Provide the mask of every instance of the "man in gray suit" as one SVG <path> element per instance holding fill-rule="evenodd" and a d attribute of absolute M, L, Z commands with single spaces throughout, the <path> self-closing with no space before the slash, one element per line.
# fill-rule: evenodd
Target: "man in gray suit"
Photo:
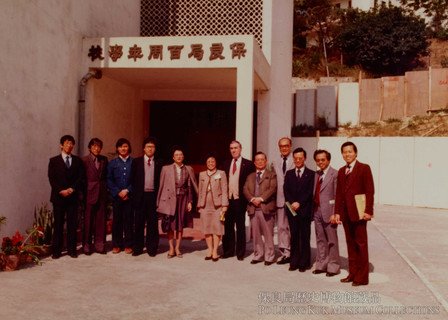
<path fill-rule="evenodd" d="M 314 159 L 319 169 L 316 172 L 314 186 L 314 217 L 316 237 L 316 245 L 317 249 L 315 270 L 312 272 L 315 274 L 325 273 L 328 278 L 340 273 L 340 260 L 338 244 L 337 228 L 337 224 L 332 224 L 329 222 L 333 219 L 336 193 L 337 179 L 338 172 L 330 166 L 331 154 L 325 150 L 316 150 L 314 154 Z"/>
<path fill-rule="evenodd" d="M 243 190 L 244 195 L 248 202 L 247 211 L 250 218 L 254 249 L 254 257 L 250 264 L 256 264 L 263 261 L 267 267 L 275 262 L 275 251 L 273 238 L 274 232 L 274 217 L 276 209 L 276 201 L 277 181 L 275 172 L 271 171 L 267 169 L 267 156 L 262 152 L 257 152 L 255 156 L 254 161 L 256 172 L 249 174 L 244 185 Z"/>
<path fill-rule="evenodd" d="M 290 233 L 288 219 L 284 209 L 285 203 L 285 199 L 283 190 L 284 178 L 286 172 L 294 168 L 294 163 L 291 151 L 292 145 L 291 139 L 287 137 L 279 138 L 278 144 L 280 152 L 280 157 L 279 157 L 273 161 L 272 166 L 276 174 L 277 180 L 277 195 L 276 204 L 277 208 L 276 212 L 278 245 L 281 255 L 276 264 L 285 264 L 290 263 Z"/>

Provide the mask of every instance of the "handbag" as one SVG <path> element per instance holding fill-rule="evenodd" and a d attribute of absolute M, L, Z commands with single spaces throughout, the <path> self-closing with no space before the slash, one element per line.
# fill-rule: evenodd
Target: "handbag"
<path fill-rule="evenodd" d="M 167 233 L 170 229 L 170 224 L 171 220 L 169 215 L 163 214 L 161 220 L 161 226 L 162 232 Z"/>

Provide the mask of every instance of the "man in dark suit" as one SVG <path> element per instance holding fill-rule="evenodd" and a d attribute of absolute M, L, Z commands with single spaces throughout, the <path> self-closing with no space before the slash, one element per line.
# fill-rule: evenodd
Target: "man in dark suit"
<path fill-rule="evenodd" d="M 227 173 L 229 192 L 229 207 L 225 216 L 225 233 L 223 237 L 223 258 L 233 257 L 236 250 L 237 259 L 241 261 L 244 260 L 246 245 L 245 220 L 247 200 L 244 196 L 243 191 L 244 184 L 248 175 L 255 171 L 255 166 L 251 161 L 242 157 L 241 154 L 242 147 L 240 142 L 235 140 L 230 143 L 230 151 L 232 159 L 226 160 L 222 169 Z M 236 247 L 235 244 L 235 224 L 236 226 Z"/>
<path fill-rule="evenodd" d="M 368 257 L 367 222 L 373 217 L 374 189 L 374 185 L 372 173 L 370 167 L 366 164 L 357 161 L 357 148 L 355 144 L 351 142 L 345 142 L 341 147 L 341 152 L 346 165 L 340 168 L 338 172 L 338 178 L 335 211 L 335 215 L 332 222 L 339 223 L 342 221 L 344 228 L 347 246 L 349 265 L 349 275 L 345 278 L 340 280 L 345 283 L 352 282 L 353 286 L 367 285 L 369 281 L 369 261 Z M 361 220 L 356 206 L 355 195 L 365 195 L 365 208 Z"/>
<path fill-rule="evenodd" d="M 69 135 L 64 135 L 60 140 L 61 154 L 50 159 L 48 167 L 48 175 L 51 188 L 51 201 L 53 205 L 54 221 L 54 230 L 52 240 L 52 258 L 57 259 L 62 255 L 64 220 L 67 219 L 67 252 L 73 258 L 77 258 L 77 253 L 76 249 L 77 241 L 77 213 L 79 196 L 82 190 L 84 175 L 84 170 L 82 162 L 80 158 L 71 154 L 75 144 L 75 139 Z"/>
<path fill-rule="evenodd" d="M 254 249 L 254 255 L 251 264 L 256 264 L 263 261 L 267 267 L 275 262 L 274 231 L 276 204 L 277 180 L 275 172 L 266 169 L 267 163 L 267 156 L 262 152 L 258 152 L 255 156 L 254 163 L 256 168 L 256 172 L 250 174 L 246 180 L 243 191 L 245 196 L 248 201 L 247 211 L 250 218 Z"/>
<path fill-rule="evenodd" d="M 317 249 L 315 270 L 312 272 L 315 274 L 326 273 L 326 277 L 330 277 L 340 273 L 340 261 L 337 230 L 337 224 L 332 224 L 330 220 L 334 218 L 334 211 L 337 182 L 337 176 L 338 172 L 330 166 L 331 154 L 325 150 L 316 150 L 314 153 L 314 159 L 319 170 L 316 172 L 314 182 L 315 186 L 314 191 L 314 219 L 316 239 L 316 249 Z"/>
<path fill-rule="evenodd" d="M 148 255 L 154 257 L 157 253 L 159 241 L 158 218 L 156 210 L 156 202 L 159 185 L 161 169 L 163 165 L 162 162 L 154 157 L 156 149 L 156 139 L 149 137 L 143 140 L 143 147 L 144 155 L 133 160 L 133 165 L 131 173 L 131 183 L 133 190 L 133 203 L 135 211 L 135 235 L 133 252 L 132 256 L 137 256 L 143 254 L 145 223 L 146 225 L 146 239 L 145 243 Z"/>
<path fill-rule="evenodd" d="M 296 148 L 293 153 L 295 168 L 288 171 L 285 176 L 284 187 L 285 201 L 289 203 L 291 208 L 285 207 L 285 211 L 287 211 L 291 237 L 290 272 L 299 269 L 300 272 L 304 272 L 311 267 L 311 249 L 310 245 L 311 223 L 313 215 L 313 196 L 314 176 L 315 172 L 305 167 L 306 155 L 306 151 L 302 148 Z"/>
<path fill-rule="evenodd" d="M 105 245 L 106 231 L 105 233 L 106 215 L 106 206 L 108 198 L 107 187 L 107 170 L 108 158 L 100 154 L 104 143 L 98 138 L 92 138 L 88 144 L 89 154 L 82 158 L 84 165 L 86 174 L 85 193 L 85 206 L 84 229 L 83 250 L 86 255 L 90 255 L 93 251 L 92 244 L 92 236 L 96 253 L 106 254 Z"/>

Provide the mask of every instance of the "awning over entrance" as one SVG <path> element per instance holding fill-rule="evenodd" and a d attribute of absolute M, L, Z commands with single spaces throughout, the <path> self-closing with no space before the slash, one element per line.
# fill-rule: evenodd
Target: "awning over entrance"
<path fill-rule="evenodd" d="M 182 37 L 134 37 L 112 38 L 88 38 L 83 41 L 84 70 L 95 69 L 102 69 L 103 75 L 132 87 L 148 90 L 160 90 L 166 92 L 196 90 L 216 91 L 229 90 L 235 92 L 236 109 L 236 128 L 235 137 L 244 144 L 243 155 L 249 157 L 252 149 L 254 91 L 265 91 L 270 89 L 270 66 L 253 36 L 241 35 L 239 36 L 204 36 Z"/>

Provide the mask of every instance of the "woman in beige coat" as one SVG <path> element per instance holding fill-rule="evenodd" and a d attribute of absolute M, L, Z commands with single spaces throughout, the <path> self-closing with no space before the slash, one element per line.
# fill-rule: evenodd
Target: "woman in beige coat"
<path fill-rule="evenodd" d="M 206 159 L 207 170 L 200 173 L 199 176 L 198 207 L 201 219 L 203 232 L 204 233 L 208 249 L 208 253 L 204 260 L 211 260 L 215 262 L 219 260 L 219 257 L 217 251 L 221 238 L 224 233 L 224 218 L 228 205 L 228 197 L 227 180 L 225 172 L 217 169 L 216 166 L 216 158 L 213 156 L 208 156 Z"/>

